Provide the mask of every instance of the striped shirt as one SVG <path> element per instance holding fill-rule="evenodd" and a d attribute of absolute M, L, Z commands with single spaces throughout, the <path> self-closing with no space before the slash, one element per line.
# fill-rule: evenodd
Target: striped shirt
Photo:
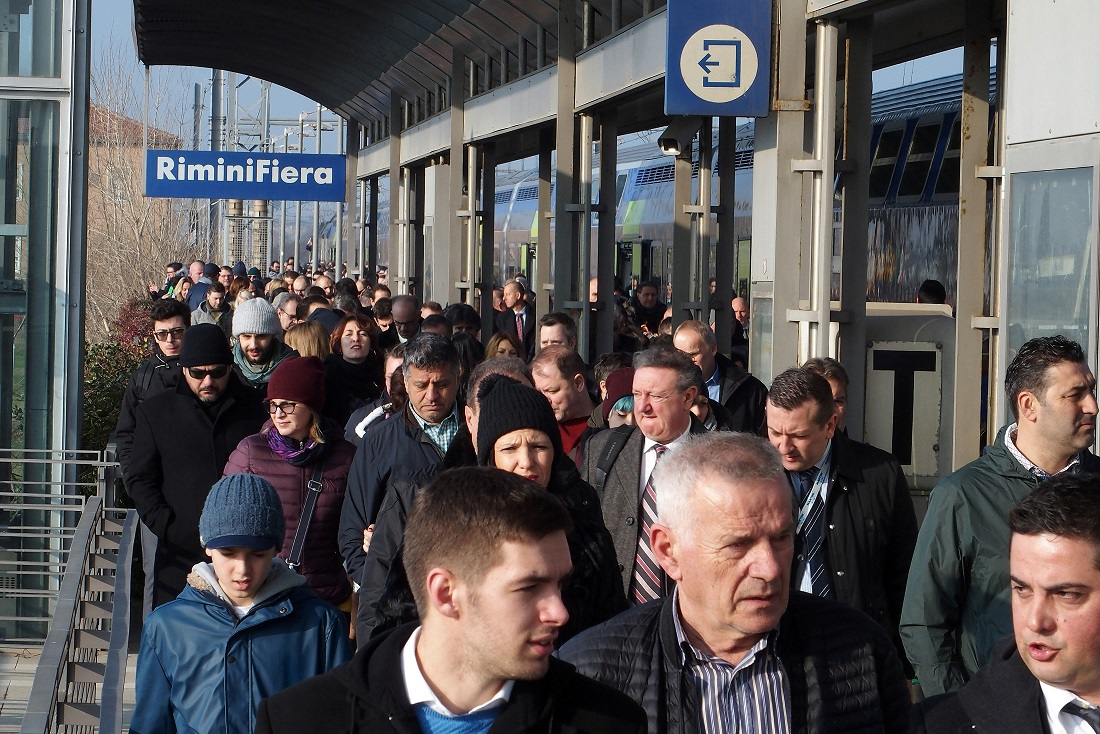
<path fill-rule="evenodd" d="M 675 630 L 684 666 L 690 669 L 698 691 L 700 731 L 706 734 L 787 734 L 790 730 L 790 691 L 787 676 L 774 650 L 779 631 L 774 630 L 758 642 L 738 664 L 734 665 L 695 648 L 687 639 L 681 625 L 678 600 L 674 598 L 674 614 Z"/>

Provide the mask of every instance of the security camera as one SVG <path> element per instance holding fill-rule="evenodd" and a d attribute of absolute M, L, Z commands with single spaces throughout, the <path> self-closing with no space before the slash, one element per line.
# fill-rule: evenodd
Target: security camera
<path fill-rule="evenodd" d="M 671 123 L 659 138 L 658 144 L 664 154 L 674 156 L 680 155 L 682 151 L 690 150 L 691 145 L 702 124 L 702 117 L 674 117 Z"/>

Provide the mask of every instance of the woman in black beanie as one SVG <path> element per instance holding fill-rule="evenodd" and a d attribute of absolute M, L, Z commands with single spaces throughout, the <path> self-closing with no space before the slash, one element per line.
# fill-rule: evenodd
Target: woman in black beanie
<path fill-rule="evenodd" d="M 573 572 L 562 591 L 563 601 L 569 613 L 569 619 L 556 640 L 559 646 L 583 630 L 607 620 L 627 608 L 612 538 L 604 524 L 597 494 L 580 476 L 572 460 L 563 453 L 558 425 L 548 401 L 541 393 L 504 375 L 490 375 L 483 380 L 476 391 L 479 406 L 476 439 L 479 466 L 491 466 L 523 476 L 545 488 L 565 505 L 573 521 L 573 529 L 568 535 Z M 397 557 L 389 567 L 386 587 L 373 611 L 375 632 L 415 619 L 416 613 L 402 565 Z M 385 505 L 379 516 L 376 536 L 392 534 L 393 527 L 382 527 L 393 523 L 404 525 L 406 510 L 412 505 L 408 502 Z M 380 552 L 372 545 L 368 555 Z"/>

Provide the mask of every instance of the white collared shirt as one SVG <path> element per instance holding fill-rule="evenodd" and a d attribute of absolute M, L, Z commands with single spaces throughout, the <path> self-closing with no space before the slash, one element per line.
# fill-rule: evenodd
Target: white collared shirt
<path fill-rule="evenodd" d="M 653 450 L 658 442 L 645 436 L 644 440 L 642 458 L 642 465 L 640 474 L 639 497 L 645 492 L 645 488 L 651 474 L 655 467 L 657 459 L 656 451 Z M 688 428 L 678 437 L 672 441 L 663 445 L 669 448 L 679 445 L 685 441 L 691 430 L 691 423 L 689 419 Z"/>
<path fill-rule="evenodd" d="M 454 717 L 466 714 L 457 714 L 449 710 L 440 700 L 426 680 L 420 668 L 416 655 L 416 646 L 422 627 L 417 627 L 403 647 L 401 655 L 401 666 L 407 696 L 411 705 L 425 704 L 435 712 L 443 716 Z M 464 713 L 474 713 L 505 705 L 509 701 L 514 685 L 514 680 L 505 681 L 501 688 L 490 700 Z"/>
<path fill-rule="evenodd" d="M 1056 688 L 1040 681 L 1040 687 L 1042 694 L 1046 715 L 1047 724 L 1051 734 L 1095 734 L 1091 725 L 1079 716 L 1062 711 L 1066 704 L 1074 702 L 1087 708 L 1098 708 L 1081 699 L 1071 692 L 1063 689 Z"/>

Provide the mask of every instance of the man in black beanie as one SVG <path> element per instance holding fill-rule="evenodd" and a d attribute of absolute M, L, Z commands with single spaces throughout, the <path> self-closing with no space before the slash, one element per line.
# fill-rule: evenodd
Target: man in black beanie
<path fill-rule="evenodd" d="M 184 589 L 186 576 L 193 565 L 204 558 L 198 534 L 198 522 L 209 487 L 217 481 L 232 451 L 242 439 L 258 431 L 267 416 L 254 392 L 246 389 L 230 369 L 233 359 L 226 336 L 216 324 L 200 324 L 189 329 L 179 362 L 183 374 L 175 389 L 148 398 L 137 408 L 134 441 L 125 483 L 144 524 L 158 537 L 154 571 L 153 608 L 174 598 Z"/>

